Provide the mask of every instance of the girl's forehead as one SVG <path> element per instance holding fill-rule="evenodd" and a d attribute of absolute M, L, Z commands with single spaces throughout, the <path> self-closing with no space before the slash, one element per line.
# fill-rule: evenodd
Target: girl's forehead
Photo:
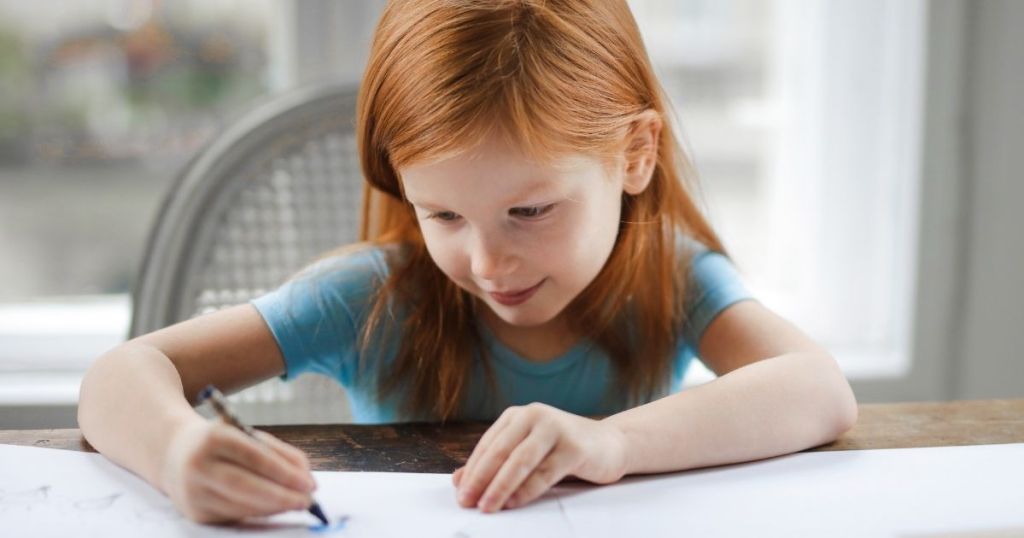
<path fill-rule="evenodd" d="M 600 161 L 584 155 L 569 155 L 543 162 L 528 158 L 521 153 L 506 153 L 482 151 L 458 152 L 430 162 L 412 165 L 399 170 L 405 196 L 412 203 L 422 205 L 439 205 L 445 200 L 464 198 L 482 202 L 486 199 L 508 203 L 526 201 L 532 197 L 560 193 L 575 192 L 599 178 L 603 172 Z"/>
<path fill-rule="evenodd" d="M 531 158 L 520 153 L 503 153 L 471 151 L 454 153 L 430 160 L 412 164 L 399 169 L 399 174 L 406 186 L 411 184 L 447 183 L 454 180 L 476 178 L 509 181 L 517 183 L 558 183 L 580 175 L 588 175 L 601 168 L 601 163 L 595 158 L 579 154 L 560 156 L 545 160 Z"/>
<path fill-rule="evenodd" d="M 533 173 L 550 173 L 571 172 L 593 166 L 594 162 L 599 162 L 598 157 L 577 153 L 554 154 L 540 156 L 528 154 L 518 146 L 498 136 L 490 135 L 469 146 L 462 147 L 436 155 L 431 155 L 400 167 L 399 171 L 403 176 L 412 170 L 416 175 L 429 174 L 434 172 L 447 173 L 459 170 L 504 169 L 517 169 Z"/>
<path fill-rule="evenodd" d="M 530 198 L 561 192 L 577 192 L 600 178 L 608 177 L 607 170 L 599 158 L 580 153 L 573 153 L 541 158 L 529 155 L 504 137 L 492 133 L 467 147 L 420 160 L 398 169 L 402 190 L 406 198 L 414 204 L 439 206 L 442 200 L 457 198 L 469 198 L 481 202 L 485 199 L 505 202 L 526 201 Z"/>

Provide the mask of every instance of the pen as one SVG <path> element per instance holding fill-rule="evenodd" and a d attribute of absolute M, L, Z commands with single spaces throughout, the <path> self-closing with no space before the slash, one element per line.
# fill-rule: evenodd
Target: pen
<path fill-rule="evenodd" d="M 214 409 L 224 422 L 233 427 L 237 428 L 258 441 L 260 440 L 255 436 L 253 428 L 243 423 L 232 413 L 228 407 L 226 399 L 220 391 L 212 385 L 208 385 L 199 393 L 199 402 L 209 401 Z M 325 525 L 329 524 L 328 520 L 318 503 L 314 500 L 307 510 Z"/>

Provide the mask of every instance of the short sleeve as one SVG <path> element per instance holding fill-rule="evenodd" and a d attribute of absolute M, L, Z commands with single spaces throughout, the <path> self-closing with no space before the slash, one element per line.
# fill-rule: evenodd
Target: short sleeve
<path fill-rule="evenodd" d="M 365 249 L 357 252 L 325 259 L 306 269 L 299 275 L 275 290 L 251 301 L 266 322 L 281 351 L 286 363 L 285 379 L 293 378 L 304 372 L 315 372 L 334 378 L 347 388 L 354 383 L 358 364 L 358 336 L 372 295 L 387 274 L 380 251 L 373 249 Z"/>
<path fill-rule="evenodd" d="M 693 250 L 688 276 L 685 303 L 686 322 L 684 328 L 684 339 L 695 350 L 699 349 L 700 338 L 713 320 L 730 305 L 752 297 L 732 262 L 726 256 L 702 246 Z"/>

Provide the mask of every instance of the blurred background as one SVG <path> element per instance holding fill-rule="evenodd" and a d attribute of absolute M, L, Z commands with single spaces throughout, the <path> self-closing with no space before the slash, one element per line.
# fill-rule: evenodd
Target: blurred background
<path fill-rule="evenodd" d="M 700 176 L 703 204 L 751 288 L 762 301 L 805 329 L 836 354 L 862 402 L 1024 397 L 1023 315 L 1024 295 L 1024 186 L 1016 157 L 1024 148 L 1024 16 L 1024 2 L 999 0 L 629 0 Z M 383 1 L 279 0 L 44 0 L 36 2 L 0 0 L 0 428 L 72 427 L 80 375 L 99 354 L 125 339 L 131 314 L 130 296 L 150 226 L 169 185 L 185 164 L 234 118 L 268 97 L 298 86 L 325 80 L 358 82 Z M 706 382 L 712 374 L 696 367 L 686 384 Z"/>

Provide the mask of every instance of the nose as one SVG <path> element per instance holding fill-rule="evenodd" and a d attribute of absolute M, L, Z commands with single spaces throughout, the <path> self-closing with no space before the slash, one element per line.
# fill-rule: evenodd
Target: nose
<path fill-rule="evenodd" d="M 494 280 L 512 273 L 517 265 L 516 256 L 510 252 L 509 246 L 506 241 L 501 240 L 493 234 L 487 235 L 478 232 L 471 241 L 470 250 L 470 256 L 471 270 L 474 276 L 483 280 Z"/>

